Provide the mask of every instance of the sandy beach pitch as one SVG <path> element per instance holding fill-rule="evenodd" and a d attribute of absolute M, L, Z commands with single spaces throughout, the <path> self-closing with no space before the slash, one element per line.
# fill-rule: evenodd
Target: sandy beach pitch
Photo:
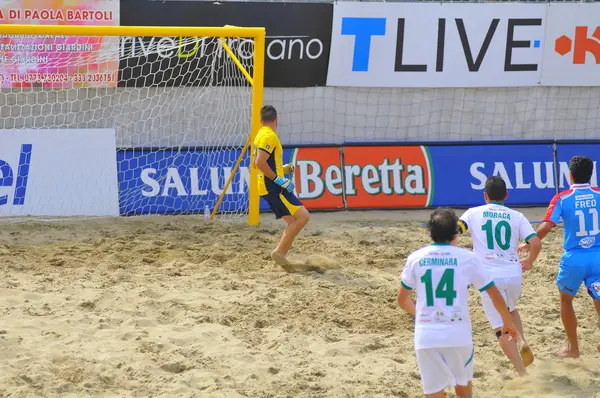
<path fill-rule="evenodd" d="M 413 319 L 398 308 L 396 301 L 399 272 L 408 253 L 430 242 L 422 225 L 429 215 L 427 211 L 313 213 L 312 222 L 296 243 L 292 253 L 298 257 L 323 256 L 338 263 L 340 268 L 297 274 L 286 273 L 267 258 L 283 227 L 266 213 L 259 228 L 251 228 L 242 223 L 204 222 L 201 217 L 173 216 L 53 221 L 2 222 L 0 232 L 0 397 L 70 396 L 77 397 L 421 397 L 421 386 L 413 348 Z M 555 278 L 562 249 L 562 229 L 552 232 L 534 269 L 524 276 L 524 292 L 519 306 L 536 359 L 528 378 L 516 380 L 508 360 L 503 355 L 484 316 L 477 293 L 472 288 L 471 305 L 476 350 L 474 392 L 480 397 L 600 397 L 600 333 L 591 299 L 582 288 L 576 300 L 582 360 L 558 360 L 553 353 L 564 343 Z M 544 210 L 532 209 L 525 211 L 531 221 L 540 219 Z M 460 243 L 470 248 L 469 239 L 462 237 Z"/>

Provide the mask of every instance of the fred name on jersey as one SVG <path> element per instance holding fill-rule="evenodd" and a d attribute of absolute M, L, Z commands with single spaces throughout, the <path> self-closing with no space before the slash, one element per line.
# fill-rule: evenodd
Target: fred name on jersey
<path fill-rule="evenodd" d="M 593 198 L 596 197 L 592 194 L 588 194 L 584 195 L 579 195 L 575 196 L 575 208 L 579 209 L 586 208 L 595 208 L 597 205 L 597 201 Z"/>

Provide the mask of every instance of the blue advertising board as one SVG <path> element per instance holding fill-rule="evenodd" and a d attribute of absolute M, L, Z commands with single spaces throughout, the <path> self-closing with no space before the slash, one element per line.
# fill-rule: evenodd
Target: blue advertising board
<path fill-rule="evenodd" d="M 206 205 L 212 210 L 216 204 L 226 182 L 241 153 L 240 149 L 204 150 L 167 148 L 158 150 L 133 149 L 119 150 L 117 154 L 120 215 L 168 214 L 200 214 Z M 219 212 L 233 212 L 248 211 L 249 167 L 249 153 L 246 153 L 219 208 Z M 267 203 L 261 199 L 260 204 L 261 211 L 269 210 Z M 291 152 L 288 148 L 284 153 L 284 159 L 288 158 Z"/>
<path fill-rule="evenodd" d="M 569 162 L 572 157 L 578 155 L 586 156 L 594 161 L 595 167 L 591 182 L 592 186 L 598 187 L 600 183 L 600 179 L 598 171 L 598 162 L 600 162 L 600 144 L 593 143 L 587 144 L 563 144 L 559 143 L 557 146 L 557 154 L 560 186 L 559 186 L 560 190 L 568 189 L 570 184 L 569 179 Z"/>
<path fill-rule="evenodd" d="M 432 206 L 476 206 L 484 203 L 483 194 L 487 177 L 498 174 L 506 181 L 509 194 L 506 204 L 510 206 L 547 205 L 556 192 L 553 149 L 552 145 L 538 144 L 508 145 L 492 145 L 446 146 L 428 146 L 433 177 L 434 191 Z"/>

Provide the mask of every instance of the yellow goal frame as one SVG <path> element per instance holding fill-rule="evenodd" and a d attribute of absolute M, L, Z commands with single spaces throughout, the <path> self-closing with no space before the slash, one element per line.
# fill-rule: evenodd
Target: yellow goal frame
<path fill-rule="evenodd" d="M 239 27 L 235 26 L 213 27 L 185 27 L 127 26 L 75 25 L 22 25 L 2 24 L 0 28 L 0 33 L 10 35 L 49 35 L 56 36 L 60 35 L 73 36 L 150 36 L 163 37 L 167 36 L 192 37 L 218 37 L 225 50 L 252 86 L 251 115 L 251 123 L 249 135 L 244 147 L 211 215 L 211 220 L 216 213 L 231 182 L 246 152 L 251 146 L 260 127 L 260 110 L 263 104 L 264 88 L 265 39 L 266 31 L 264 27 Z M 252 76 L 245 69 L 226 43 L 225 38 L 254 38 L 254 64 Z M 248 226 L 259 226 L 259 199 L 257 183 L 258 171 L 254 165 L 254 153 L 250 150 L 250 173 L 248 213 Z"/>

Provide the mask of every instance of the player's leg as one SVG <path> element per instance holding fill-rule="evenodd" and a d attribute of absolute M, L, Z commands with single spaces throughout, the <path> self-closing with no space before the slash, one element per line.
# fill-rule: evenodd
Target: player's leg
<path fill-rule="evenodd" d="M 600 330 L 600 266 L 591 266 L 591 275 L 586 278 L 585 285 L 587 289 L 588 293 L 592 298 L 598 317 L 598 327 Z M 597 348 L 600 352 L 600 343 Z"/>
<path fill-rule="evenodd" d="M 469 382 L 467 386 L 458 386 L 458 384 L 455 388 L 455 391 L 458 398 L 471 398 L 472 396 L 472 382 Z"/>
<path fill-rule="evenodd" d="M 266 201 L 273 212 L 276 219 L 284 219 L 287 225 L 285 227 L 281 237 L 276 246 L 276 250 L 271 253 L 271 257 L 275 262 L 286 270 L 291 271 L 287 266 L 289 265 L 285 257 L 286 253 L 280 256 L 277 250 L 283 242 L 289 240 L 288 236 L 290 231 L 290 227 L 294 226 L 296 219 L 290 212 L 290 210 L 286 205 L 282 199 L 282 196 L 278 193 L 270 193 L 262 197 Z M 294 214 L 298 211 L 294 210 Z"/>
<path fill-rule="evenodd" d="M 534 356 L 533 352 L 530 347 L 525 338 L 524 329 L 521 318 L 519 313 L 516 309 L 510 313 L 514 324 L 517 329 L 518 333 L 518 343 L 520 347 L 520 353 L 524 366 L 527 367 L 531 365 L 534 360 Z"/>
<path fill-rule="evenodd" d="M 444 359 L 453 375 L 455 382 L 455 391 L 458 398 L 472 398 L 472 382 L 474 370 L 474 348 L 471 344 L 470 346 L 449 348 L 443 349 Z"/>
<path fill-rule="evenodd" d="M 556 354 L 560 357 L 567 357 L 578 358 L 580 355 L 577 334 L 577 320 L 573 305 L 573 301 L 584 278 L 582 273 L 586 270 L 577 263 L 577 257 L 570 253 L 565 253 L 559 266 L 559 270 L 556 283 L 560 292 L 560 308 L 561 318 L 568 341 L 567 347 L 560 349 Z"/>
<path fill-rule="evenodd" d="M 524 329 L 520 315 L 517 309 L 517 303 L 521 296 L 522 290 L 522 277 L 516 277 L 512 278 L 507 278 L 505 287 L 506 293 L 506 302 L 510 312 L 513 321 L 517 330 L 517 343 L 520 348 L 519 352 L 520 352 L 521 359 L 525 367 L 530 366 L 534 360 L 534 356 L 532 351 L 525 338 Z"/>
<path fill-rule="evenodd" d="M 428 398 L 444 398 L 444 389 L 456 385 L 454 378 L 441 352 L 442 349 L 430 348 L 432 349 L 422 349 L 416 350 L 416 356 L 424 394 Z"/>
<path fill-rule="evenodd" d="M 302 229 L 308 224 L 310 217 L 309 213 L 307 210 L 296 196 L 286 191 L 285 191 L 279 195 L 279 200 L 285 210 L 282 210 L 284 220 L 287 222 L 287 226 L 283 233 L 282 237 L 274 251 L 272 252 L 271 257 L 279 264 L 287 264 L 286 256 L 295 239 Z"/>
<path fill-rule="evenodd" d="M 528 374 L 518 349 L 516 340 L 512 339 L 507 335 L 503 336 L 501 334 L 501 328 L 503 325 L 503 321 L 501 316 L 495 308 L 493 303 L 489 296 L 485 291 L 481 295 L 482 302 L 486 316 L 492 327 L 493 328 L 501 348 L 513 365 L 520 376 Z M 498 286 L 501 293 L 505 300 L 508 301 L 508 294 L 506 289 L 506 281 L 503 279 L 495 279 L 495 284 Z M 514 309 L 509 307 L 509 311 Z"/>
<path fill-rule="evenodd" d="M 567 336 L 568 342 L 567 346 L 556 352 L 559 357 L 567 357 L 578 358 L 580 354 L 579 350 L 577 334 L 577 320 L 573 305 L 573 300 L 575 296 L 560 290 L 560 307 L 561 319 Z"/>
<path fill-rule="evenodd" d="M 594 303 L 598 316 L 598 326 L 600 330 L 600 299 L 593 299 Z M 600 353 L 600 344 L 598 344 L 597 349 Z M 600 291 L 599 294 L 600 296 Z"/>

